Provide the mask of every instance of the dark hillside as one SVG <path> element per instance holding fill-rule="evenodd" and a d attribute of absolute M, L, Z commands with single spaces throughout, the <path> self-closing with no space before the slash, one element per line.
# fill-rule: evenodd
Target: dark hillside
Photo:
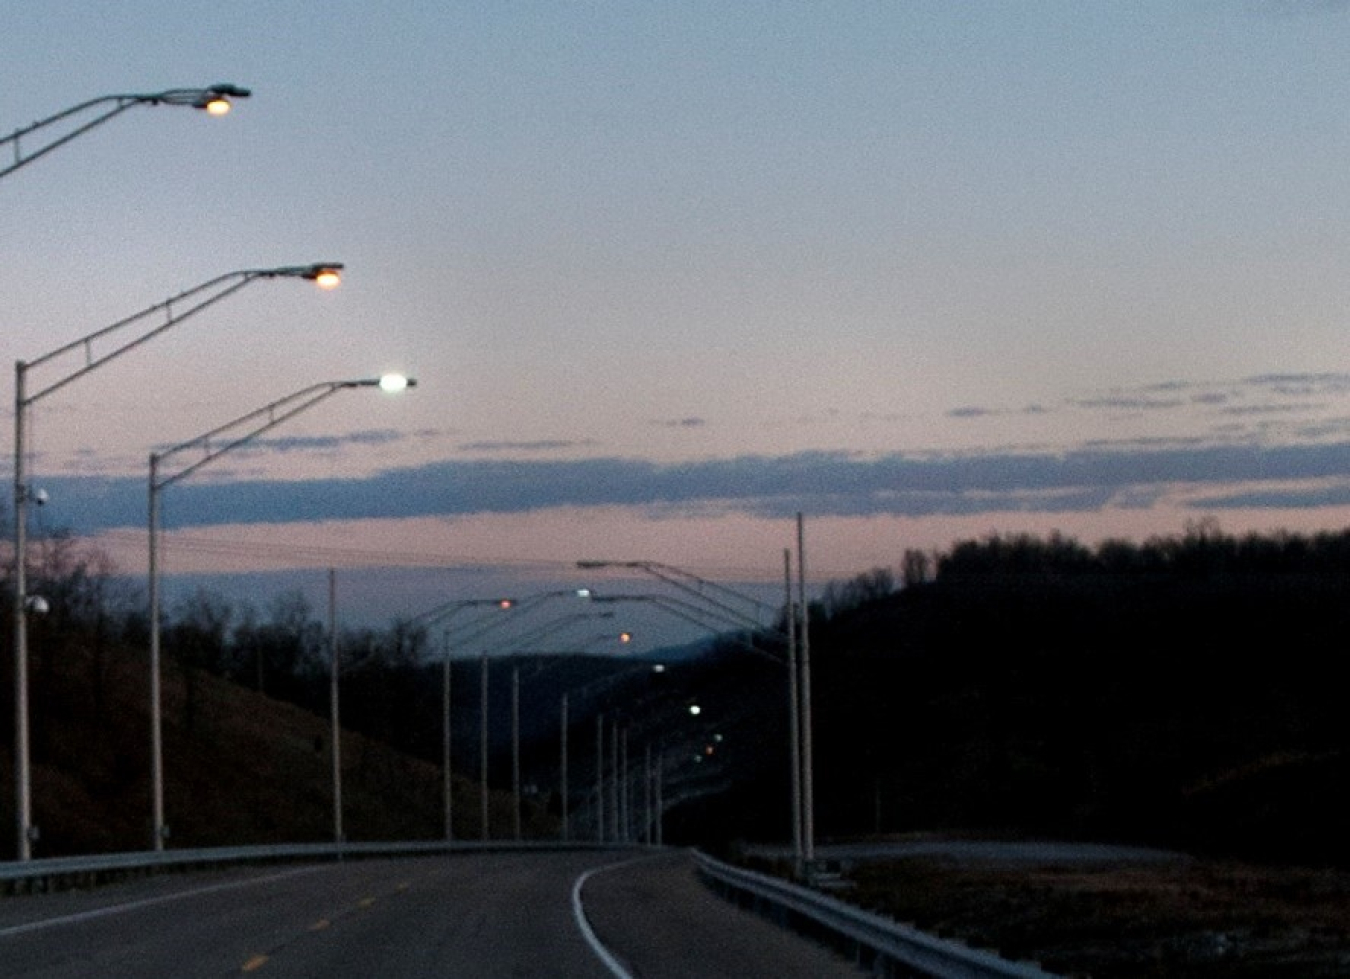
<path fill-rule="evenodd" d="M 165 810 L 173 847 L 331 841 L 333 833 L 330 727 L 327 719 L 198 670 L 186 674 L 170 661 L 164 671 Z M 34 856 L 147 849 L 150 844 L 148 670 L 143 652 L 110 646 L 98 654 L 86 643 L 64 642 L 57 647 L 41 629 L 33 629 L 30 673 L 34 820 L 42 834 Z M 437 766 L 399 753 L 370 738 L 347 731 L 343 737 L 344 831 L 349 840 L 437 839 L 443 835 L 441 775 Z M 0 825 L 13 826 L 13 696 L 7 696 L 0 710 Z M 476 839 L 480 834 L 477 784 L 459 777 L 455 793 L 457 835 Z M 507 834 L 511 825 L 509 799 L 495 792 L 492 807 L 494 833 Z M 0 841 L 0 859 L 12 858 L 14 843 L 8 831 Z M 13 690 L 8 669 L 4 688 Z"/>
<path fill-rule="evenodd" d="M 1350 620 L 1350 575 L 1340 569 L 1252 571 L 1244 568 L 1182 567 L 1123 574 L 1090 566 L 1074 570 L 956 571 L 829 619 L 814 630 L 823 825 L 829 833 L 854 833 L 954 826 L 1104 836 L 1285 858 L 1346 861 L 1350 854 L 1337 829 L 1350 811 L 1347 714 L 1343 706 L 1340 659 Z"/>

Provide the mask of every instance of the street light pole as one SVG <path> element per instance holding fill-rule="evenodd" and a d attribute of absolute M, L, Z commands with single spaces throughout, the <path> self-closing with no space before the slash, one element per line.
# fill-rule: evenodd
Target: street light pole
<path fill-rule="evenodd" d="M 513 664 L 511 682 L 512 793 L 513 797 L 513 832 L 515 841 L 520 842 L 522 830 L 522 809 L 520 795 L 521 787 L 520 748 L 520 682 L 519 667 Z"/>
<path fill-rule="evenodd" d="M 336 622 L 336 569 L 329 568 L 329 609 L 328 622 L 330 665 L 330 703 L 334 841 L 338 845 L 344 842 L 340 726 L 340 653 Z M 158 674 L 156 670 L 154 683 L 156 708 L 158 707 Z M 162 759 L 158 759 L 157 771 L 162 773 Z M 158 723 L 158 709 L 156 709 L 156 725 Z"/>
<path fill-rule="evenodd" d="M 568 742 L 569 730 L 569 697 L 567 692 L 563 692 L 560 701 L 560 788 L 561 834 L 562 842 L 570 842 L 569 805 L 569 773 L 568 769 L 569 753 Z"/>
<path fill-rule="evenodd" d="M 486 843 L 490 838 L 488 784 L 488 762 L 489 758 L 488 741 L 489 673 L 488 657 L 486 651 L 481 654 L 480 667 L 480 806 L 481 838 Z"/>
<path fill-rule="evenodd" d="M 331 381 L 308 386 L 207 432 L 149 457 L 148 573 L 150 646 L 151 702 L 153 845 L 155 850 L 163 850 L 166 833 L 164 818 L 161 697 L 160 692 L 161 658 L 159 545 L 160 527 L 159 493 L 167 487 L 182 480 L 223 455 L 250 442 L 293 417 L 341 391 L 359 388 L 376 388 L 393 393 L 414 386 L 416 382 L 401 375 L 386 375 L 378 378 Z M 161 463 L 187 450 L 203 450 L 199 458 L 166 476 L 161 474 Z M 335 767 L 335 799 L 340 798 L 340 768 Z M 337 663 L 334 657 L 333 672 L 336 677 Z M 244 432 L 240 435 L 230 434 L 239 430 Z M 339 749 L 335 740 L 334 753 Z"/>
<path fill-rule="evenodd" d="M 445 838 L 448 843 L 453 840 L 453 812 L 451 762 L 452 734 L 451 722 L 452 678 L 450 650 L 450 634 L 447 628 L 443 633 L 442 689 L 442 710 L 443 732 L 442 758 L 444 827 Z"/>
<path fill-rule="evenodd" d="M 802 770 L 800 791 L 802 802 L 802 857 L 808 869 L 815 861 L 814 798 L 814 771 L 809 611 L 806 593 L 805 534 L 803 513 L 798 512 L 797 518 L 798 571 L 800 616 L 800 688 L 801 758 Z"/>
<path fill-rule="evenodd" d="M 218 116 L 228 113 L 232 105 L 230 98 L 250 98 L 251 90 L 227 83 L 219 83 L 208 87 L 172 89 L 157 93 L 108 95 L 89 100 L 21 128 L 0 139 L 0 148 L 12 147 L 14 161 L 0 169 L 0 179 L 41 157 L 136 105 L 169 105 L 189 107 L 204 111 L 209 115 Z M 83 122 L 70 132 L 56 138 L 24 156 L 21 143 L 24 138 L 67 120 L 74 120 L 97 108 L 107 109 L 102 114 Z"/>
<path fill-rule="evenodd" d="M 604 770 L 604 713 L 597 713 L 596 718 L 596 829 L 597 843 L 603 844 L 605 840 Z"/>
<path fill-rule="evenodd" d="M 785 607 L 785 623 L 788 635 L 789 705 L 790 748 L 792 812 L 792 837 L 795 871 L 799 876 L 803 870 L 802 797 L 801 789 L 802 761 L 800 723 L 800 683 L 796 607 L 792 593 L 792 558 L 790 549 L 784 549 Z"/>
<path fill-rule="evenodd" d="M 236 271 L 217 277 L 29 361 L 15 361 L 13 518 L 14 522 L 13 625 L 15 704 L 15 755 L 17 859 L 23 862 L 31 858 L 31 846 L 36 829 L 32 824 L 29 734 L 27 613 L 30 603 L 27 587 L 27 525 L 29 500 L 41 503 L 45 497 L 28 486 L 25 466 L 28 453 L 26 426 L 28 410 L 39 401 L 260 278 L 303 278 L 332 289 L 340 280 L 341 263 L 315 263 L 310 265 Z M 29 394 L 29 372 L 63 360 L 82 353 L 81 362 Z M 108 340 L 113 346 L 107 352 L 95 353 L 94 345 Z M 149 326 L 141 325 L 154 317 Z"/>

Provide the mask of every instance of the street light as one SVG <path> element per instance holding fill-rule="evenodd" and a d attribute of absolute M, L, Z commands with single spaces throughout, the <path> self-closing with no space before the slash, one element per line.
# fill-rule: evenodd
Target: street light
<path fill-rule="evenodd" d="M 451 758 L 451 633 L 447 627 L 443 630 L 442 689 L 443 744 L 442 749 L 444 829 L 446 842 L 453 840 L 452 779 Z M 473 599 L 454 601 L 435 610 L 439 618 L 447 619 L 460 609 L 471 607 L 494 607 L 502 611 L 510 610 L 514 605 L 514 599 Z"/>
<path fill-rule="evenodd" d="M 569 706 L 568 692 L 564 691 L 560 702 L 560 788 L 562 835 L 564 841 L 569 840 L 569 815 L 568 808 L 569 786 L 569 752 L 568 748 Z M 520 839 L 520 746 L 519 713 L 520 706 L 519 667 L 512 666 L 512 755 L 513 789 L 515 796 L 515 810 L 514 823 L 516 839 Z M 611 632 L 596 634 L 578 645 L 583 654 L 589 647 L 602 641 L 608 641 L 626 644 L 632 641 L 632 633 L 626 631 L 615 634 Z M 552 632 L 579 618 L 591 617 L 612 618 L 613 613 L 585 613 L 557 620 Z M 592 596 L 591 589 L 580 589 L 572 594 L 589 600 Z"/>
<path fill-rule="evenodd" d="M 784 550 L 787 615 L 782 636 L 788 645 L 789 701 L 792 824 L 794 852 L 799 870 L 814 861 L 814 766 L 809 626 L 805 591 L 804 522 L 801 514 L 797 515 L 798 582 L 799 600 L 794 604 L 792 597 L 791 551 Z M 703 601 L 707 607 L 700 607 L 665 596 L 597 596 L 596 601 L 646 600 L 692 623 L 709 617 L 736 624 L 742 628 L 760 628 L 757 620 L 734 605 L 729 600 L 758 609 L 768 608 L 752 597 L 670 565 L 647 561 L 581 560 L 576 566 L 585 569 L 614 568 L 639 570 Z M 747 643 L 757 654 L 770 655 Z"/>
<path fill-rule="evenodd" d="M 297 278 L 319 282 L 341 273 L 341 263 L 326 262 L 307 265 L 236 271 L 221 275 L 29 361 L 16 361 L 15 370 L 13 499 L 14 549 L 13 635 L 15 670 L 15 740 L 16 818 L 18 833 L 17 860 L 30 860 L 34 829 L 31 819 L 31 784 L 27 676 L 27 595 L 26 563 L 28 502 L 44 503 L 47 494 L 26 484 L 26 417 L 29 408 L 40 400 L 259 279 Z M 34 369 L 78 357 L 75 365 L 66 364 L 62 374 L 35 392 L 28 393 L 28 374 Z M 105 340 L 114 343 L 109 351 L 95 352 L 95 345 Z"/>
<path fill-rule="evenodd" d="M 538 593 L 521 600 L 510 598 L 460 601 L 455 599 L 413 616 L 412 624 L 425 627 L 452 615 L 462 607 L 476 605 L 493 605 L 502 610 L 514 609 L 522 614 L 536 606 L 555 598 L 571 597 L 586 600 L 592 595 L 587 587 Z M 488 775 L 489 754 L 488 733 L 489 675 L 488 657 L 485 649 L 480 658 L 480 762 L 479 766 L 481 834 L 484 842 L 490 839 Z M 447 634 L 444 660 L 443 695 L 445 718 L 443 753 L 445 758 L 446 792 L 449 792 L 449 693 L 449 655 Z M 483 625 L 475 631 L 458 639 L 459 645 L 466 645 L 509 622 L 518 619 L 519 615 L 495 619 L 483 626 L 484 619 L 467 625 Z M 450 831 L 449 801 L 447 795 L 447 838 Z"/>
<path fill-rule="evenodd" d="M 155 850 L 163 850 L 166 831 L 163 808 L 162 725 L 160 687 L 160 640 L 158 544 L 159 532 L 159 492 L 190 475 L 221 456 L 245 444 L 342 390 L 376 387 L 386 390 L 398 390 L 415 385 L 416 381 L 401 377 L 395 382 L 382 378 L 329 381 L 308 386 L 185 442 L 149 456 L 148 556 L 153 809 L 153 844 Z M 166 459 L 192 449 L 202 449 L 203 455 L 169 475 L 162 475 L 161 465 Z M 341 837 L 340 816 L 335 816 L 336 835 Z M 338 750 L 337 733 L 334 729 L 334 753 Z M 335 785 L 335 796 L 340 798 L 340 790 Z M 335 656 L 332 669 L 338 669 Z"/>
<path fill-rule="evenodd" d="M 231 99 L 249 98 L 251 90 L 227 83 L 220 83 L 203 88 L 170 89 L 159 93 L 106 95 L 84 102 L 22 128 L 0 139 L 0 148 L 12 146 L 14 161 L 0 171 L 2 178 L 116 116 L 129 108 L 139 105 L 161 105 L 184 106 L 201 110 L 212 116 L 226 115 L 232 107 Z M 96 109 L 103 109 L 101 113 L 83 122 L 75 129 L 51 140 L 25 156 L 21 144 L 23 138 L 65 121 L 83 117 Z"/>
<path fill-rule="evenodd" d="M 576 562 L 577 568 L 590 570 L 611 568 L 637 570 L 663 581 L 684 592 L 693 596 L 718 609 L 727 616 L 733 616 L 752 628 L 763 628 L 757 616 L 774 611 L 769 605 L 729 587 L 703 578 L 688 571 L 670 565 L 650 561 L 581 560 Z M 750 606 L 756 614 L 752 615 L 730 604 L 727 600 Z"/>

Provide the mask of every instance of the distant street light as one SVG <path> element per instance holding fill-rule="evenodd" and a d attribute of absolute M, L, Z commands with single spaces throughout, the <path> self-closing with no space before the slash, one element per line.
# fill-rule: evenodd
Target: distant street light
<path fill-rule="evenodd" d="M 789 701 L 792 819 L 794 851 L 799 871 L 814 860 L 814 771 L 809 644 L 809 626 L 805 590 L 804 525 L 801 513 L 797 518 L 798 580 L 799 600 L 792 602 L 791 552 L 785 551 L 786 604 L 785 629 L 781 634 L 788 644 Z M 701 607 L 666 596 L 652 595 L 630 596 L 595 596 L 594 601 L 649 601 L 672 614 L 711 629 L 708 618 L 736 624 L 737 628 L 765 631 L 756 618 L 743 611 L 741 605 L 764 611 L 768 606 L 736 590 L 672 566 L 649 561 L 582 560 L 575 563 L 579 569 L 619 568 L 637 570 L 664 581 L 705 604 Z M 697 705 L 691 705 L 690 713 L 698 713 Z M 770 655 L 750 645 L 755 652 Z"/>
<path fill-rule="evenodd" d="M 390 382 L 388 374 L 383 378 L 332 381 L 314 384 L 248 413 L 197 437 L 149 456 L 148 494 L 150 673 L 151 696 L 153 845 L 155 850 L 163 850 L 166 831 L 164 817 L 161 698 L 160 691 L 160 597 L 158 555 L 160 491 L 190 475 L 221 456 L 245 444 L 342 390 L 376 387 L 389 391 L 414 386 L 416 382 L 399 376 L 399 382 Z M 161 465 L 165 460 L 195 448 L 203 451 L 200 457 L 167 476 L 162 474 Z M 335 762 L 335 834 L 341 843 L 340 792 L 340 768 Z M 336 703 L 333 710 L 335 755 L 339 751 Z M 332 667 L 335 676 L 338 666 L 335 652 Z"/>
<path fill-rule="evenodd" d="M 0 139 L 0 148 L 12 147 L 14 161 L 0 170 L 0 179 L 118 115 L 129 108 L 139 105 L 161 105 L 184 106 L 204 111 L 211 116 L 227 115 L 232 106 L 231 99 L 248 98 L 251 90 L 227 83 L 220 83 L 203 88 L 172 89 L 156 93 L 106 95 L 84 102 L 26 126 Z M 101 113 L 80 123 L 76 128 L 48 142 L 24 156 L 21 143 L 24 138 L 48 129 L 63 121 L 83 119 L 96 109 L 103 109 Z"/>
<path fill-rule="evenodd" d="M 554 598 L 575 598 L 586 600 L 592 596 L 587 587 L 538 593 L 522 599 L 508 598 L 477 600 L 451 600 L 418 614 L 411 619 L 411 624 L 426 627 L 452 615 L 463 607 L 493 605 L 503 610 L 514 609 L 518 613 L 524 613 Z M 486 842 L 490 838 L 488 770 L 489 760 L 488 713 L 489 701 L 489 667 L 487 654 L 484 650 L 480 658 L 480 714 L 479 749 L 480 815 L 482 839 Z M 447 794 L 449 790 L 449 638 L 447 634 L 443 668 L 444 738 L 443 750 Z M 495 619 L 483 626 L 484 618 L 468 625 L 482 627 L 465 636 L 456 637 L 457 646 L 465 646 L 521 616 Z M 449 801 L 447 796 L 447 836 L 450 831 Z M 556 628 L 556 623 L 549 623 L 543 629 Z M 537 638 L 532 632 L 529 639 Z"/>
<path fill-rule="evenodd" d="M 443 632 L 442 683 L 442 709 L 443 731 L 442 760 L 444 832 L 447 843 L 453 840 L 453 820 L 451 752 L 452 745 L 451 729 L 451 632 L 447 627 Z M 471 599 L 454 601 L 438 607 L 435 611 L 435 617 L 442 620 L 447 619 L 460 609 L 472 607 L 493 607 L 505 611 L 515 607 L 514 599 Z"/>
<path fill-rule="evenodd" d="M 581 560 L 576 562 L 577 568 L 589 570 L 611 568 L 637 570 L 663 581 L 732 617 L 737 618 L 749 628 L 763 628 L 758 616 L 773 613 L 774 609 L 765 603 L 722 584 L 701 577 L 688 571 L 666 564 L 650 561 Z M 753 616 L 737 606 L 749 606 L 754 612 Z M 737 605 L 728 604 L 733 600 Z"/>
<path fill-rule="evenodd" d="M 338 275 L 343 265 L 329 262 L 308 265 L 237 271 L 216 277 L 30 361 L 16 361 L 15 370 L 13 498 L 14 541 L 13 556 L 13 635 L 15 670 L 15 742 L 16 820 L 18 832 L 17 860 L 29 860 L 35 828 L 32 824 L 27 669 L 27 619 L 25 613 L 31 596 L 27 595 L 27 509 L 30 501 L 40 505 L 48 499 L 44 491 L 27 486 L 26 463 L 26 415 L 33 404 L 259 279 L 297 278 L 319 282 Z M 66 364 L 60 377 L 31 394 L 27 392 L 29 371 L 69 359 L 76 364 Z M 96 354 L 94 346 L 106 340 L 115 343 L 110 350 Z M 127 340 L 121 338 L 134 328 L 141 330 Z"/>

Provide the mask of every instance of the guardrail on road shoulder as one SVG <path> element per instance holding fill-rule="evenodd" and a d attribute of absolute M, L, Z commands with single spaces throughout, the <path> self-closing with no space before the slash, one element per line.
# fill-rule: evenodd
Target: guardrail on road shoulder
<path fill-rule="evenodd" d="M 0 863 L 0 888 L 12 892 L 19 890 L 46 890 L 64 886 L 83 886 L 127 874 L 165 869 L 186 869 L 241 863 L 263 863 L 314 860 L 338 860 L 346 858 L 460 852 L 490 852 L 500 850 L 610 849 L 599 844 L 539 842 L 415 841 L 416 842 L 296 844 L 131 852 L 40 859 Z"/>
<path fill-rule="evenodd" d="M 858 963 L 880 976 L 920 974 L 945 979 L 968 977 L 1024 979 L 1046 979 L 1052 975 L 1034 964 L 1005 960 L 992 953 L 931 936 L 909 926 L 847 904 L 829 896 L 770 876 L 725 864 L 701 853 L 696 854 L 701 871 L 714 887 L 738 902 L 764 913 L 788 927 L 845 947 Z"/>

